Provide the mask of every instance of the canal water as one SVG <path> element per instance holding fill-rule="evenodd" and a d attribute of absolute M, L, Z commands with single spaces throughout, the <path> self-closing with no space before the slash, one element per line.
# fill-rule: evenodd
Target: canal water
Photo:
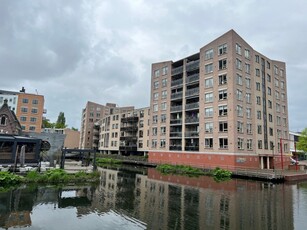
<path fill-rule="evenodd" d="M 287 230 L 292 229 L 302 230 L 307 229 L 307 182 L 288 184 L 275 184 L 264 182 L 236 179 L 224 182 L 216 182 L 213 178 L 204 176 L 196 178 L 191 177 L 168 175 L 162 175 L 154 169 L 131 168 L 123 168 L 119 169 L 100 169 L 101 175 L 101 180 L 99 184 L 91 185 L 81 185 L 49 186 L 34 185 L 15 188 L 0 188 L 0 229 L 72 229 L 76 230 L 81 229 L 129 229 L 133 230 L 144 229 L 178 229 L 185 230 L 208 229 L 262 230 L 267 229 Z"/>

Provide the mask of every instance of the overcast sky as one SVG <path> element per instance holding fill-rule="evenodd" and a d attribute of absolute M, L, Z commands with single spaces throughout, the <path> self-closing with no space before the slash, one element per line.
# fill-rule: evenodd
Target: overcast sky
<path fill-rule="evenodd" d="M 233 29 L 257 51 L 272 59 L 287 62 L 287 73 L 290 131 L 300 131 L 307 126 L 307 15 L 307 1 L 303 0 L 175 0 L 25 0 L 0 0 L 0 89 L 18 91 L 23 85 L 28 93 L 38 93 L 45 96 L 46 117 L 54 123 L 60 111 L 65 112 L 67 126 L 80 128 L 82 110 L 88 101 L 104 104 L 108 102 L 115 103 L 120 106 L 133 105 L 137 108 L 149 106 L 150 94 L 150 72 L 152 63 L 168 60 L 177 60 L 198 52 L 200 48 L 231 29 Z"/>

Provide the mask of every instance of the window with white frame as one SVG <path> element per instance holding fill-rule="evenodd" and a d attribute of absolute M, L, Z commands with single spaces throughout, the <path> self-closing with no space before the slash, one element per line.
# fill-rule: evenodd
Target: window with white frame
<path fill-rule="evenodd" d="M 262 140 L 258 140 L 258 149 L 262 149 Z"/>
<path fill-rule="evenodd" d="M 279 81 L 276 77 L 275 80 L 275 87 L 279 87 Z"/>
<path fill-rule="evenodd" d="M 239 133 L 243 133 L 243 122 L 239 121 L 237 121 L 237 132 Z"/>
<path fill-rule="evenodd" d="M 154 71 L 154 75 L 155 77 L 159 77 L 160 75 L 160 70 L 159 69 Z"/>
<path fill-rule="evenodd" d="M 153 98 L 154 100 L 158 100 L 159 93 L 157 92 L 153 94 Z"/>
<path fill-rule="evenodd" d="M 205 148 L 213 148 L 213 138 L 205 138 Z"/>
<path fill-rule="evenodd" d="M 251 70 L 250 72 L 250 64 L 249 63 L 245 63 L 245 72 L 249 74 L 250 74 Z"/>
<path fill-rule="evenodd" d="M 251 108 L 246 108 L 246 117 L 250 119 L 251 117 Z"/>
<path fill-rule="evenodd" d="M 241 47 L 237 42 L 236 44 L 236 48 L 235 46 L 236 52 L 237 54 L 241 55 Z"/>
<path fill-rule="evenodd" d="M 261 105 L 261 97 L 260 96 L 256 96 L 256 101 L 257 105 Z"/>
<path fill-rule="evenodd" d="M 222 85 L 227 84 L 227 75 L 225 74 L 221 75 L 219 75 L 219 85 Z"/>
<path fill-rule="evenodd" d="M 227 89 L 221 89 L 223 90 L 219 90 L 219 100 L 223 100 L 227 99 Z"/>
<path fill-rule="evenodd" d="M 227 44 L 223 44 L 223 45 L 218 46 L 218 54 L 221 55 L 228 53 L 227 52 Z"/>
<path fill-rule="evenodd" d="M 208 74 L 213 72 L 213 63 L 212 63 L 205 65 L 205 74 Z"/>
<path fill-rule="evenodd" d="M 258 76 L 260 76 L 260 71 L 257 67 L 256 70 L 256 76 L 260 77 Z"/>
<path fill-rule="evenodd" d="M 257 132 L 258 134 L 262 134 L 262 125 L 257 125 Z"/>
<path fill-rule="evenodd" d="M 205 51 L 205 60 L 208 60 L 213 58 L 214 53 L 213 49 L 208 49 L 210 50 Z"/>
<path fill-rule="evenodd" d="M 205 108 L 205 117 L 212 117 L 213 115 L 213 107 L 208 107 L 210 108 Z"/>
<path fill-rule="evenodd" d="M 271 82 L 271 75 L 267 74 L 267 81 L 270 82 Z"/>
<path fill-rule="evenodd" d="M 246 142 L 247 148 L 247 150 L 252 150 L 252 139 L 247 139 L 247 144 Z"/>
<path fill-rule="evenodd" d="M 205 102 L 213 102 L 213 93 L 212 92 L 210 93 L 206 93 L 205 96 Z"/>
<path fill-rule="evenodd" d="M 237 105 L 237 116 L 238 116 L 242 117 L 243 115 L 243 107 L 241 105 Z"/>
<path fill-rule="evenodd" d="M 151 147 L 153 148 L 157 148 L 157 140 L 156 139 L 152 139 L 152 143 Z"/>
<path fill-rule="evenodd" d="M 240 59 L 236 59 L 236 67 L 238 70 L 242 70 L 242 63 Z"/>
<path fill-rule="evenodd" d="M 236 83 L 239 85 L 243 85 L 243 83 L 242 76 L 239 74 L 237 74 L 236 77 Z"/>
<path fill-rule="evenodd" d="M 243 99 L 243 94 L 241 90 L 237 89 L 236 91 L 236 95 L 237 99 L 238 100 L 242 101 Z"/>
<path fill-rule="evenodd" d="M 243 141 L 244 143 L 244 139 L 242 138 L 238 138 L 237 142 L 238 144 L 238 149 L 242 149 L 241 150 L 245 148 L 243 147 L 244 145 Z"/>
<path fill-rule="evenodd" d="M 161 96 L 162 100 L 163 99 L 167 98 L 167 90 L 163 90 L 165 91 L 162 91 Z"/>
<path fill-rule="evenodd" d="M 166 66 L 162 68 L 162 75 L 166 75 L 168 72 L 168 66 Z"/>
<path fill-rule="evenodd" d="M 163 126 L 161 127 L 160 128 L 160 135 L 165 135 L 166 133 L 166 128 L 167 127 Z"/>
<path fill-rule="evenodd" d="M 153 115 L 153 122 L 151 123 L 156 124 L 158 121 L 158 115 Z"/>
<path fill-rule="evenodd" d="M 250 89 L 251 87 L 251 79 L 250 78 L 246 78 L 246 88 Z"/>
<path fill-rule="evenodd" d="M 279 92 L 277 91 L 275 91 L 275 97 L 278 101 L 280 99 L 279 94 Z"/>
<path fill-rule="evenodd" d="M 162 87 L 166 87 L 167 85 L 167 79 L 165 78 L 163 79 L 162 80 Z"/>
<path fill-rule="evenodd" d="M 228 132 L 228 122 L 226 121 L 220 121 L 219 124 L 219 132 Z"/>
<path fill-rule="evenodd" d="M 246 101 L 247 103 L 251 103 L 251 93 L 246 93 Z"/>
<path fill-rule="evenodd" d="M 257 119 L 259 120 L 263 119 L 261 117 L 261 111 L 259 109 L 257 112 Z"/>
<path fill-rule="evenodd" d="M 227 149 L 228 147 L 228 138 L 219 138 L 219 148 L 223 149 Z"/>
<path fill-rule="evenodd" d="M 213 122 L 206 122 L 205 125 L 205 132 L 208 133 L 212 133 L 213 131 Z"/>
<path fill-rule="evenodd" d="M 205 88 L 208 88 L 213 87 L 213 78 L 207 78 L 209 79 L 205 79 Z"/>
<path fill-rule="evenodd" d="M 247 123 L 246 126 L 247 135 L 248 134 L 252 134 L 252 124 L 251 123 Z"/>
<path fill-rule="evenodd" d="M 271 62 L 267 61 L 267 68 L 270 69 L 270 63 Z"/>
<path fill-rule="evenodd" d="M 154 89 L 158 89 L 159 87 L 159 81 L 155 81 L 154 84 Z"/>
<path fill-rule="evenodd" d="M 158 111 L 158 104 L 154 104 L 153 107 L 153 111 L 156 112 Z"/>
<path fill-rule="evenodd" d="M 271 89 L 272 88 L 268 87 L 268 95 L 271 95 Z M 259 84 L 260 84 L 260 83 L 259 82 Z M 260 88 L 260 85 L 259 86 Z"/>
<path fill-rule="evenodd" d="M 227 105 L 221 105 L 217 108 L 219 108 L 219 116 L 226 116 L 227 114 Z"/>
<path fill-rule="evenodd" d="M 166 102 L 162 102 L 161 105 L 161 110 L 164 111 L 167 109 L 167 103 Z"/>
<path fill-rule="evenodd" d="M 268 108 L 272 109 L 272 101 L 270 100 L 268 100 Z"/>
<path fill-rule="evenodd" d="M 257 91 L 261 91 L 261 86 L 259 82 L 256 82 L 256 89 Z"/>
<path fill-rule="evenodd" d="M 245 58 L 250 59 L 250 50 L 246 49 L 245 50 Z"/>
<path fill-rule="evenodd" d="M 166 114 L 161 114 L 161 123 L 165 123 L 166 121 Z"/>
<path fill-rule="evenodd" d="M 259 55 L 255 55 L 255 59 L 256 63 L 259 63 L 260 61 Z"/>
<path fill-rule="evenodd" d="M 166 140 L 165 139 L 161 139 L 160 142 L 160 148 L 165 148 L 166 146 Z"/>
<path fill-rule="evenodd" d="M 285 89 L 285 85 L 284 81 L 281 81 L 280 84 L 281 89 Z"/>
<path fill-rule="evenodd" d="M 222 70 L 227 68 L 227 59 L 221 59 L 223 60 L 219 60 L 219 70 Z"/>
<path fill-rule="evenodd" d="M 157 127 L 153 127 L 152 130 L 152 134 L 153 136 L 157 136 Z"/>

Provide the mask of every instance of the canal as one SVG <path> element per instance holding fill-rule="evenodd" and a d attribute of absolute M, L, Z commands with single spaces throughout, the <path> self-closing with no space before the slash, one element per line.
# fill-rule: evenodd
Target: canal
<path fill-rule="evenodd" d="M 251 229 L 259 230 L 268 229 L 296 229 L 301 230 L 306 229 L 307 221 L 307 182 L 301 182 L 290 184 L 275 184 L 264 182 L 236 179 L 224 182 L 216 182 L 213 178 L 204 176 L 196 178 L 183 176 L 163 175 L 154 169 L 133 168 L 107 169 L 100 168 L 101 180 L 99 184 L 93 185 L 76 185 L 54 186 L 29 185 L 16 188 L 0 188 L 0 229 L 113 229 L 178 229 L 185 230 L 208 229 L 238 229 L 242 230 Z"/>

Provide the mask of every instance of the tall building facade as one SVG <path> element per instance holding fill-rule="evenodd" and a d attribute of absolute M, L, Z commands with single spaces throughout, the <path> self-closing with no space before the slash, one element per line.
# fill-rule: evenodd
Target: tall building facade
<path fill-rule="evenodd" d="M 195 165 L 205 167 L 226 167 L 279 168 L 289 161 L 289 144 L 287 140 L 289 135 L 288 122 L 287 88 L 286 77 L 286 66 L 284 62 L 272 60 L 263 55 L 255 50 L 234 31 L 230 31 L 201 48 L 199 52 L 175 62 L 169 61 L 152 64 L 151 89 L 151 99 L 150 103 L 151 119 L 149 161 L 158 162 Z"/>
<path fill-rule="evenodd" d="M 44 96 L 42 95 L 26 93 L 24 87 L 20 92 L 8 91 L 0 90 L 0 106 L 2 105 L 5 99 L 8 101 L 8 105 L 11 110 L 15 113 L 21 125 L 22 131 L 29 132 L 33 132 L 40 133 L 42 129 L 42 125 L 43 115 L 47 112 L 44 108 Z"/>

